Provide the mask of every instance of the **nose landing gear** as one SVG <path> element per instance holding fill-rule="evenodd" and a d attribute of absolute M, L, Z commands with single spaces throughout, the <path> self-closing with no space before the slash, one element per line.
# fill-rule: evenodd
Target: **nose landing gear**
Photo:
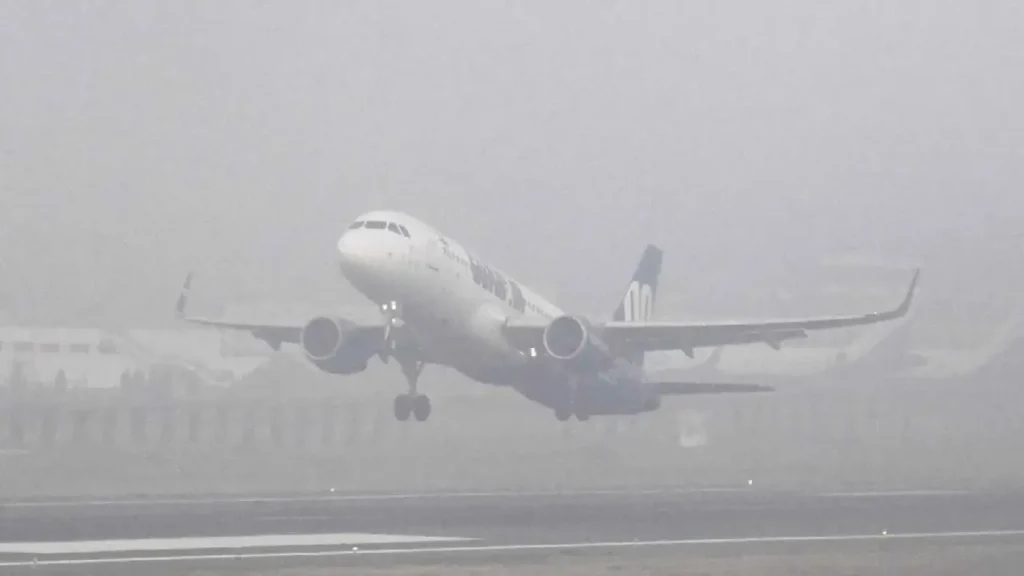
<path fill-rule="evenodd" d="M 390 357 L 394 356 L 395 348 L 395 330 L 401 323 L 400 309 L 397 302 L 391 301 L 382 305 L 381 309 L 384 316 L 385 326 L 382 345 L 378 355 L 383 363 L 388 364 Z"/>

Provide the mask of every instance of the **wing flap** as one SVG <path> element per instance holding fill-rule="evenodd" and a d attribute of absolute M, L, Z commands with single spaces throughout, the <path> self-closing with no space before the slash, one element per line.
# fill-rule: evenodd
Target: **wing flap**
<path fill-rule="evenodd" d="M 269 342 L 292 343 L 299 343 L 303 326 L 284 324 L 276 324 L 261 322 L 246 322 L 223 320 L 197 316 L 178 316 L 179 320 L 194 324 L 221 329 L 226 329 L 250 332 L 255 337 Z"/>
<path fill-rule="evenodd" d="M 774 388 L 767 386 L 754 384 L 736 383 L 694 382 L 649 382 L 660 395 L 699 395 L 733 393 L 754 393 L 773 392 Z"/>
<path fill-rule="evenodd" d="M 778 348 L 784 341 L 807 338 L 807 333 L 803 330 L 781 330 L 777 331 L 741 332 L 710 334 L 702 335 L 699 340 L 683 340 L 670 331 L 663 331 L 659 333 L 653 333 L 640 338 L 634 337 L 629 339 L 626 345 L 635 349 L 640 349 L 646 352 L 684 350 L 689 354 L 695 348 L 745 344 L 766 343 L 774 348 Z"/>

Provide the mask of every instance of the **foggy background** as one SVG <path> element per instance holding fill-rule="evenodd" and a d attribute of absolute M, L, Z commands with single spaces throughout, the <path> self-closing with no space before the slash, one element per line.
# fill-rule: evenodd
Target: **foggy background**
<path fill-rule="evenodd" d="M 416 2 L 73 2 L 0 0 L 0 312 L 0 323 L 131 328 L 173 327 L 172 307 L 185 273 L 195 270 L 194 311 L 224 311 L 305 322 L 314 311 L 372 309 L 335 270 L 334 243 L 354 216 L 373 208 L 402 209 L 433 224 L 495 266 L 575 312 L 610 314 L 647 241 L 667 250 L 656 314 L 678 318 L 753 317 L 864 312 L 896 304 L 915 265 L 923 268 L 920 295 L 894 350 L 944 350 L 974 347 L 1024 307 L 1024 239 L 1020 225 L 1024 158 L 1024 6 L 1020 2 Z M 423 376 L 438 410 L 427 425 L 397 424 L 389 412 L 403 381 L 394 367 L 377 364 L 352 380 L 324 375 L 284 354 L 244 383 L 197 401 L 161 404 L 123 386 L 108 407 L 87 396 L 39 394 L 53 410 L 4 423 L 0 444 L 32 447 L 0 461 L 9 494 L 318 488 L 385 489 L 702 482 L 1024 483 L 1020 458 L 1020 325 L 1012 324 L 991 362 L 968 377 L 889 382 L 892 366 L 879 362 L 840 387 L 810 378 L 800 393 L 675 400 L 655 415 L 564 424 L 511 391 L 474 386 L 433 367 Z M 836 347 L 850 344 L 859 332 L 839 331 L 790 345 Z M 891 266 L 888 272 L 822 266 L 848 259 Z M 139 407 L 169 418 L 133 421 Z"/>
<path fill-rule="evenodd" d="M 854 252 L 901 266 L 926 265 L 921 302 L 948 331 L 924 333 L 938 340 L 983 318 L 993 320 L 1009 306 L 1009 279 L 1019 277 L 1020 190 L 1024 168 L 1024 9 L 1019 2 L 499 2 L 72 2 L 2 0 L 0 8 L 0 231 L 6 306 L 16 322 L 170 326 L 172 303 L 185 272 L 196 270 L 196 303 L 252 302 L 309 306 L 318 310 L 363 302 L 334 271 L 332 246 L 346 224 L 363 210 L 385 207 L 409 211 L 463 242 L 489 262 L 577 311 L 609 313 L 646 241 L 667 249 L 659 312 L 692 317 L 779 315 L 775 287 L 800 285 L 812 264 L 832 254 Z"/>

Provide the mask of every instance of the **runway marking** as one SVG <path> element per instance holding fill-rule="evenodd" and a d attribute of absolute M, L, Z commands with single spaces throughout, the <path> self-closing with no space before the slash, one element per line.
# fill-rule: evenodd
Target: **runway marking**
<path fill-rule="evenodd" d="M 791 536 L 736 538 L 590 542 L 549 544 L 473 545 L 383 549 L 274 552 L 243 552 L 236 554 L 208 554 L 198 555 L 52 559 L 0 562 L 1 567 L 151 563 L 300 558 L 320 558 L 367 555 L 406 555 L 517 552 L 655 547 L 719 545 L 867 542 L 887 540 L 940 540 L 1015 537 L 1024 537 L 1024 530 L 993 531 L 884 534 L 860 534 L 821 536 Z"/>
<path fill-rule="evenodd" d="M 521 492 L 501 491 L 379 494 L 363 494 L 335 495 L 331 493 L 303 496 L 284 496 L 221 498 L 188 498 L 87 500 L 77 501 L 26 501 L 0 502 L 0 508 L 37 508 L 91 506 L 173 505 L 206 504 L 245 504 L 268 503 L 350 501 L 384 501 L 395 500 L 475 498 L 490 497 L 521 498 L 563 496 L 636 495 L 722 493 L 751 491 L 750 487 L 712 487 L 708 488 L 653 489 L 637 490 L 616 489 L 567 491 L 527 491 Z"/>
<path fill-rule="evenodd" d="M 260 522 L 279 522 L 283 521 L 287 522 L 302 521 L 322 521 L 335 520 L 339 517 L 336 515 L 288 515 L 266 516 L 259 516 L 254 518 L 255 521 Z"/>
<path fill-rule="evenodd" d="M 354 533 L 335 533 L 331 534 L 295 534 L 224 537 L 195 537 L 45 542 L 22 542 L 0 543 L 0 554 L 39 554 L 43 555 L 117 553 L 147 551 L 151 552 L 284 547 L 315 546 L 347 546 L 393 544 L 419 544 L 476 540 L 471 538 L 386 534 Z"/>
<path fill-rule="evenodd" d="M 876 491 L 854 492 L 836 492 L 821 494 L 825 497 L 842 498 L 903 497 L 928 496 L 947 496 L 971 494 L 969 491 L 951 490 L 903 490 L 901 491 Z"/>

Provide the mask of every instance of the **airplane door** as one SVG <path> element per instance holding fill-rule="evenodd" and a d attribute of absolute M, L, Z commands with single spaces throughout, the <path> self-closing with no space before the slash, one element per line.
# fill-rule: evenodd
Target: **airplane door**
<path fill-rule="evenodd" d="M 425 244 L 414 243 L 410 260 L 414 262 L 414 266 L 425 268 L 430 271 L 437 273 L 441 272 L 440 264 L 438 256 L 441 252 L 442 248 L 440 243 L 437 238 L 432 237 L 427 240 Z"/>
<path fill-rule="evenodd" d="M 425 268 L 428 263 L 430 255 L 434 248 L 435 243 L 433 239 L 428 239 L 425 244 L 420 242 L 414 242 L 410 243 L 409 256 L 409 267 L 416 269 L 420 269 Z"/>

